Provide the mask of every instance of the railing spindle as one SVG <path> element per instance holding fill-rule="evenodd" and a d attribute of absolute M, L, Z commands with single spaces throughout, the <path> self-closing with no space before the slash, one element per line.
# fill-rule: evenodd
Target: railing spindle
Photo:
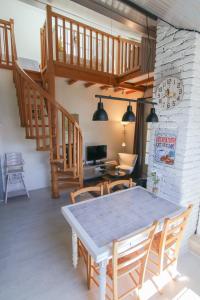
<path fill-rule="evenodd" d="M 96 32 L 96 69 L 98 72 L 98 32 Z"/>
<path fill-rule="evenodd" d="M 39 120 L 38 113 L 38 104 L 37 102 L 38 98 L 36 94 L 36 92 L 34 89 L 33 94 L 33 99 L 34 105 L 33 103 L 34 109 L 35 125 L 35 130 L 36 142 L 37 148 L 39 151 L 40 145 L 40 137 L 39 137 L 40 135 L 38 123 L 38 118 Z"/>
<path fill-rule="evenodd" d="M 65 120 L 65 116 L 63 112 L 62 113 L 62 149 L 63 155 L 64 165 L 64 169 L 65 171 L 67 167 L 66 154 L 66 131 Z"/>
<path fill-rule="evenodd" d="M 46 137 L 45 122 L 44 106 L 44 99 L 40 94 L 39 97 L 39 107 L 38 105 L 40 114 L 41 121 L 42 131 L 41 137 L 42 139 L 42 145 L 45 149 L 46 145 Z"/>
<path fill-rule="evenodd" d="M 112 38 L 112 72 L 114 75 L 114 57 L 115 59 L 114 54 L 114 38 Z"/>
<path fill-rule="evenodd" d="M 78 24 L 77 27 L 77 64 L 80 65 L 80 29 Z"/>
<path fill-rule="evenodd" d="M 92 69 L 93 65 L 93 52 L 92 41 L 93 43 L 92 34 L 92 30 L 90 30 L 90 69 Z"/>
<path fill-rule="evenodd" d="M 76 127 L 74 123 L 73 128 L 73 165 L 75 169 L 77 165 L 76 158 Z"/>
<path fill-rule="evenodd" d="M 63 58 L 65 64 L 66 62 L 66 35 L 65 24 L 65 20 L 63 17 Z"/>
<path fill-rule="evenodd" d="M 73 26 L 71 21 L 70 24 L 70 63 L 73 64 Z"/>
<path fill-rule="evenodd" d="M 101 69 L 103 73 L 104 71 L 104 36 L 102 33 L 102 52 L 101 56 L 102 60 Z"/>
<path fill-rule="evenodd" d="M 59 61 L 59 54 L 58 39 L 58 27 L 57 18 L 55 15 L 55 36 L 56 50 L 56 60 Z"/>
<path fill-rule="evenodd" d="M 84 36 L 83 40 L 84 44 L 84 55 L 83 53 L 84 61 L 84 68 L 86 68 L 86 29 L 84 26 Z"/>
<path fill-rule="evenodd" d="M 109 36 L 107 36 L 107 73 L 109 73 Z"/>
<path fill-rule="evenodd" d="M 72 156 L 72 128 L 71 123 L 68 119 L 68 160 L 69 168 L 73 167 L 72 166 L 73 159 Z"/>

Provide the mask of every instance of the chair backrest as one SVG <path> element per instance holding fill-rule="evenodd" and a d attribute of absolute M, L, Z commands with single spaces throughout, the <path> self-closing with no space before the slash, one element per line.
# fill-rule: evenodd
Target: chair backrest
<path fill-rule="evenodd" d="M 122 153 L 118 153 L 119 166 L 120 165 L 126 165 L 134 168 L 135 164 L 137 160 L 138 155 L 134 154 Z"/>
<path fill-rule="evenodd" d="M 23 155 L 19 152 L 12 152 L 10 153 L 6 153 L 5 156 L 5 161 L 6 167 L 18 166 L 22 166 L 24 163 L 22 156 Z"/>
<path fill-rule="evenodd" d="M 110 193 L 111 193 L 113 188 L 119 187 L 130 188 L 136 185 L 132 180 L 131 178 L 129 179 L 118 180 L 110 183 L 107 183 L 106 187 L 108 195 Z"/>
<path fill-rule="evenodd" d="M 117 240 L 113 242 L 113 257 L 112 261 L 113 267 L 113 285 L 114 299 L 118 299 L 118 293 L 117 282 L 119 277 L 129 273 L 135 270 L 137 274 L 138 280 L 137 282 L 134 278 L 136 287 L 141 287 L 143 283 L 144 279 L 147 261 L 149 254 L 155 231 L 159 222 L 155 221 L 152 225 L 142 230 L 138 233 L 121 240 Z"/>
<path fill-rule="evenodd" d="M 160 243 L 159 248 L 159 253 L 162 257 L 164 255 L 165 251 L 173 246 L 175 246 L 175 256 L 177 257 L 180 247 L 180 245 L 184 232 L 185 229 L 193 206 L 189 204 L 188 208 L 177 216 L 170 218 L 166 218 L 164 222 L 163 229 L 161 235 Z"/>
<path fill-rule="evenodd" d="M 91 192 L 92 192 L 98 195 L 98 196 L 102 196 L 103 194 L 103 185 L 97 185 L 99 186 L 95 186 L 85 187 L 80 189 L 74 192 L 71 192 L 70 195 L 71 200 L 72 204 L 76 203 L 77 197 L 84 194 L 88 195 L 87 194 Z M 86 200 L 93 197 L 86 197 L 83 199 L 81 200 Z"/>

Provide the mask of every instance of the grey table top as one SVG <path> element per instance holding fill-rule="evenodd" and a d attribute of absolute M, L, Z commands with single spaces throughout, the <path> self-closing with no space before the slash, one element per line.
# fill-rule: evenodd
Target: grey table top
<path fill-rule="evenodd" d="M 143 188 L 139 187 L 136 187 L 124 190 L 83 202 L 77 204 L 64 207 L 63 210 L 69 210 L 75 219 L 87 234 L 93 241 L 97 247 L 103 247 L 111 243 L 114 239 L 118 239 L 124 237 L 149 225 L 155 220 L 162 222 L 164 218 L 175 215 L 182 210 L 182 207 L 175 204 L 162 198 L 157 197 Z"/>

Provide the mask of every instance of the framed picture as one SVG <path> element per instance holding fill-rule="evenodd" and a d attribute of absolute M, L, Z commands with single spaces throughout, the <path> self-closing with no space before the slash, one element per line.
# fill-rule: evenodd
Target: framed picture
<path fill-rule="evenodd" d="M 161 163 L 162 164 L 171 165 L 171 166 L 175 164 L 176 147 L 177 137 L 177 129 L 157 129 L 155 133 L 155 143 L 154 158 L 155 162 Z"/>

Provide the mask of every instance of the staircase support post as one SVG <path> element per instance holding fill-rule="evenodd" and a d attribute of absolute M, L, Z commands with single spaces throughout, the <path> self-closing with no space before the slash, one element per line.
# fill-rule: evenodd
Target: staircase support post
<path fill-rule="evenodd" d="M 47 58 L 47 69 L 48 87 L 48 91 L 51 96 L 52 100 L 55 101 L 55 70 L 54 65 L 53 50 L 52 29 L 52 23 L 51 6 L 47 5 Z M 51 108 L 51 133 L 50 135 L 52 140 L 50 144 L 51 144 L 51 157 L 55 158 L 57 145 L 56 135 L 57 131 L 57 114 L 55 106 L 52 105 Z M 58 169 L 57 165 L 51 163 L 51 173 L 52 193 L 52 197 L 54 198 L 58 198 L 59 196 L 58 183 L 58 177 L 57 175 Z"/>

